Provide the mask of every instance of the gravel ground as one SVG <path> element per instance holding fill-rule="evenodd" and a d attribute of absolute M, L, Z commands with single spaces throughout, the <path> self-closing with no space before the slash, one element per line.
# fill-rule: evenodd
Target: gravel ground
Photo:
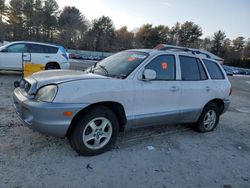
<path fill-rule="evenodd" d="M 106 153 L 92 157 L 82 157 L 76 154 L 71 148 L 67 139 L 60 139 L 52 137 L 47 137 L 31 130 L 21 124 L 16 115 L 12 106 L 12 101 L 13 81 L 20 79 L 20 75 L 12 72 L 7 73 L 0 70 L 0 188 L 11 187 L 83 187 L 140 187 L 144 188 L 149 187 L 220 187 L 224 188 L 239 187 L 250 187 L 250 78 L 238 77 L 231 77 L 230 80 L 234 88 L 233 93 L 232 104 L 228 112 L 222 116 L 218 127 L 214 132 L 203 134 L 195 132 L 187 125 L 169 126 L 160 126 L 152 128 L 146 128 L 128 131 L 120 135 L 119 140 L 114 149 Z"/>

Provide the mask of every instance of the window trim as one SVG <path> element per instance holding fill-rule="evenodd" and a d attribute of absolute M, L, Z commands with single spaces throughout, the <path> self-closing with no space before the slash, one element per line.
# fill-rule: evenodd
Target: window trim
<path fill-rule="evenodd" d="M 154 58 L 150 60 L 151 61 L 147 63 L 143 68 L 145 71 L 146 67 L 147 66 L 153 61 L 157 58 L 161 56 L 173 56 L 174 60 L 174 79 L 170 80 L 157 79 L 151 80 L 149 81 L 180 81 L 176 79 L 176 74 L 177 76 L 176 72 L 177 74 L 176 66 L 177 68 L 176 63 L 176 56 L 173 54 L 161 54 L 154 57 Z"/>
<path fill-rule="evenodd" d="M 184 55 L 178 55 L 179 60 L 180 64 L 180 70 L 181 76 L 180 80 L 183 81 L 204 81 L 208 80 L 210 75 L 208 77 L 208 74 L 203 64 L 203 60 L 202 62 L 201 59 L 197 57 L 193 56 Z M 183 57 L 194 58 L 196 61 L 198 67 L 200 78 L 199 80 L 183 80 L 182 73 L 181 61 L 180 58 L 181 56 Z M 207 77 L 207 79 L 201 79 L 201 75 L 200 68 L 199 68 L 197 59 L 198 59 L 203 67 L 204 70 Z"/>
<path fill-rule="evenodd" d="M 202 60 L 200 58 L 196 58 L 197 61 L 198 59 L 198 64 L 200 64 L 203 69 L 206 76 L 206 79 L 201 79 L 201 81 L 204 80 L 202 81 L 207 80 L 209 79 L 209 78 L 207 70 L 205 69 L 205 65 L 204 65 Z M 200 72 L 200 68 L 198 65 L 199 70 Z M 200 73 L 200 78 L 201 76 L 201 71 Z"/>

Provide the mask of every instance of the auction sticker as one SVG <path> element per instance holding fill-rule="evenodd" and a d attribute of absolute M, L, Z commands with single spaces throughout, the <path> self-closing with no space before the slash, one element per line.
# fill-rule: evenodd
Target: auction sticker
<path fill-rule="evenodd" d="M 146 58 L 146 55 L 134 54 L 132 54 L 128 59 L 129 62 L 132 62 L 138 59 L 142 59 Z"/>

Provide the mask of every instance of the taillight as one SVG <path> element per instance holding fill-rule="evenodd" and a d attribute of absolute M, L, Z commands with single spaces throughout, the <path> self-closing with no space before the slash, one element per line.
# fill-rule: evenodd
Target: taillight
<path fill-rule="evenodd" d="M 63 53 L 62 55 L 67 61 L 68 59 L 68 58 L 67 54 Z"/>
<path fill-rule="evenodd" d="M 232 87 L 230 87 L 229 97 L 230 95 L 231 97 L 232 91 Z"/>

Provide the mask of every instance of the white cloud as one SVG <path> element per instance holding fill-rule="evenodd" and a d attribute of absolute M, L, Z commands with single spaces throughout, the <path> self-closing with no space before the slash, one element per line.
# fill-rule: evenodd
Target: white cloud
<path fill-rule="evenodd" d="M 172 5 L 172 1 L 170 0 L 166 0 L 161 3 L 166 6 L 171 6 Z"/>

